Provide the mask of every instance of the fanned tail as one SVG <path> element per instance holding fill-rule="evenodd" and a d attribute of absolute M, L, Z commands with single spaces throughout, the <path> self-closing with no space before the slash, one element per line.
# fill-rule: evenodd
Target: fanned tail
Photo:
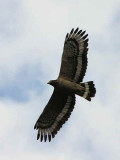
<path fill-rule="evenodd" d="M 90 82 L 80 83 L 80 85 L 84 87 L 84 90 L 79 92 L 78 95 L 79 95 L 84 98 L 88 100 L 89 101 L 91 101 L 91 98 L 95 96 L 96 90 L 95 86 L 93 81 L 88 81 Z"/>

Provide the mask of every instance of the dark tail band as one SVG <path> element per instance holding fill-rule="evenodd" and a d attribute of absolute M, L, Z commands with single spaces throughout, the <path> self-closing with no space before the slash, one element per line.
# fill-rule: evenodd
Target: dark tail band
<path fill-rule="evenodd" d="M 79 84 L 85 88 L 85 90 L 81 92 L 81 96 L 89 101 L 91 101 L 91 98 L 95 96 L 96 90 L 95 86 L 93 82 L 94 81 L 88 81 L 90 82 L 81 83 Z"/>

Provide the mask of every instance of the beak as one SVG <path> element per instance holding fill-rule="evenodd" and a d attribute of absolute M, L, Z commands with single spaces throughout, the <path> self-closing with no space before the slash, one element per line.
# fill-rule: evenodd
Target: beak
<path fill-rule="evenodd" d="M 46 84 L 50 84 L 50 80 L 49 82 Z"/>

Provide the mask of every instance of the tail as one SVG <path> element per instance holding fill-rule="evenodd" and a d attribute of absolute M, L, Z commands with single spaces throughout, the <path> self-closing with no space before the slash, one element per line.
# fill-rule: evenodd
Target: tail
<path fill-rule="evenodd" d="M 84 98 L 88 100 L 89 101 L 91 101 L 91 98 L 95 96 L 96 90 L 95 86 L 93 82 L 94 81 L 90 81 L 85 83 L 80 83 L 80 85 L 84 87 L 85 90 L 79 92 L 79 95 Z"/>

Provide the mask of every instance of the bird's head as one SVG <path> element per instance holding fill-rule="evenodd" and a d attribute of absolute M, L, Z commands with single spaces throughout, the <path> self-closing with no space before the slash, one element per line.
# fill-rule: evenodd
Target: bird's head
<path fill-rule="evenodd" d="M 47 84 L 51 85 L 55 87 L 57 83 L 57 81 L 55 80 L 50 80 Z"/>

